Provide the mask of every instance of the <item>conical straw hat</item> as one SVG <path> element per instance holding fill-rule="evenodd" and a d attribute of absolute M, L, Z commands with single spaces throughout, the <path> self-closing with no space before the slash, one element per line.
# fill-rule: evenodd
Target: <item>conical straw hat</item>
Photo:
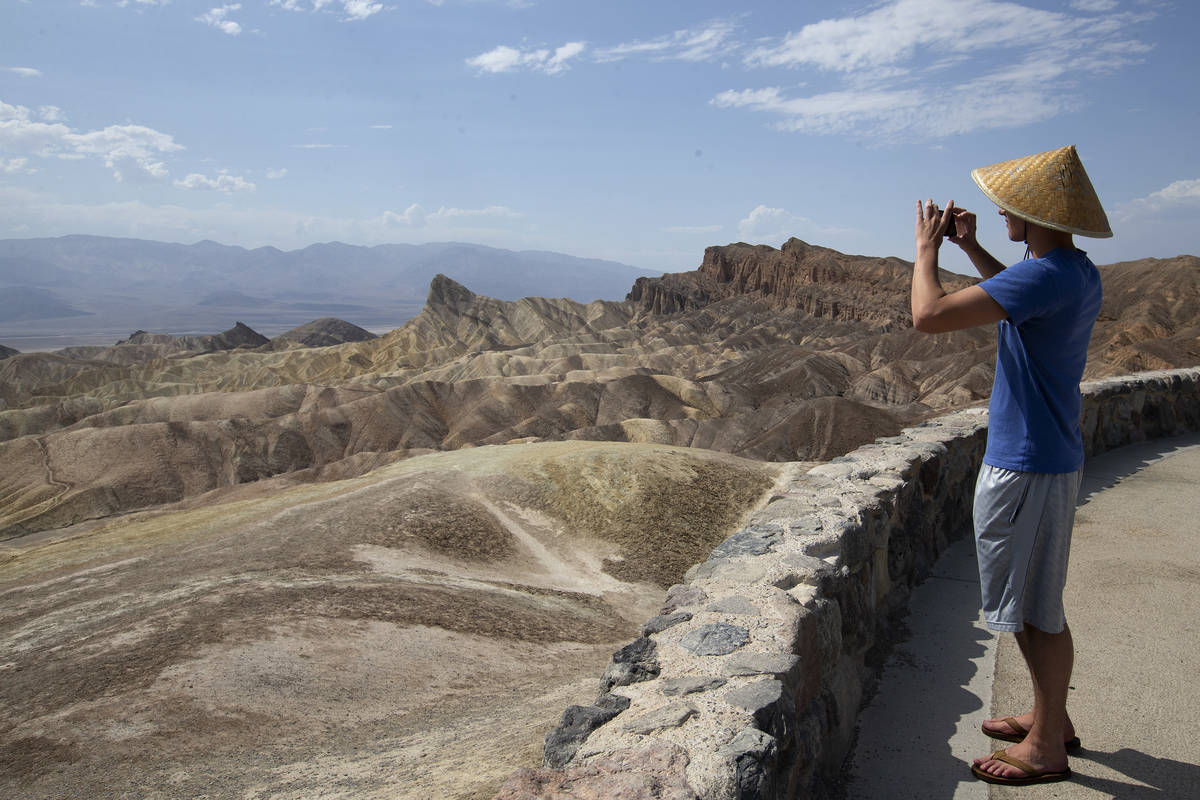
<path fill-rule="evenodd" d="M 1074 146 L 1069 146 L 972 170 L 971 176 L 984 193 L 1001 208 L 1021 218 L 1044 227 L 1087 237 L 1106 238 L 1113 235 L 1105 213 Z"/>

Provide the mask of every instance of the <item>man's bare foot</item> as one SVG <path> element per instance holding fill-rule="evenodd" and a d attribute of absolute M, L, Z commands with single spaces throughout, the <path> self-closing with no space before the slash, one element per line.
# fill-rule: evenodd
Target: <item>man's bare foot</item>
<path fill-rule="evenodd" d="M 981 727 L 984 733 L 1006 741 L 1021 741 L 1032 727 L 1034 718 L 1031 711 L 1016 717 L 1004 717 L 985 720 Z M 1073 724 L 1068 716 L 1064 732 L 1064 742 L 1075 747 L 1079 746 Z M 1014 720 L 1019 727 L 1015 727 L 1009 720 Z"/>
<path fill-rule="evenodd" d="M 1068 770 L 1068 762 L 1065 750 L 1050 752 L 1038 749 L 1028 742 L 1021 742 L 1003 750 L 1006 754 L 1032 768 L 1035 776 L 1045 773 L 1061 773 Z M 973 764 L 977 770 L 999 778 L 1018 779 L 1030 777 L 1030 774 L 1012 764 L 988 756 L 974 759 Z"/>

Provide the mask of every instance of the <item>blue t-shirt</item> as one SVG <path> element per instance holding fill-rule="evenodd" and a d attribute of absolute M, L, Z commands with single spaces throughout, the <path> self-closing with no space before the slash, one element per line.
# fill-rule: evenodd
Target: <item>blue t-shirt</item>
<path fill-rule="evenodd" d="M 1083 250 L 1059 248 L 1044 255 L 1015 264 L 979 284 L 1009 315 L 998 323 L 998 356 L 989 408 L 989 432 L 984 460 L 988 465 L 1022 472 L 1061 473 L 1077 471 L 1083 464 L 1083 449 L 1079 423 L 1081 404 L 1079 385 L 1083 373 L 1091 331 L 1101 305 L 1102 290 L 1099 272 Z"/>

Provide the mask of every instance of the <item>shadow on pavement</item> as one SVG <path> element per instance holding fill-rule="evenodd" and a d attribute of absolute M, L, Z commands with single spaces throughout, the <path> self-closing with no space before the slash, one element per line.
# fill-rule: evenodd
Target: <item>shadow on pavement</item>
<path fill-rule="evenodd" d="M 1128 747 L 1112 752 L 1106 752 L 1085 750 L 1077 755 L 1077 759 L 1095 762 L 1120 775 L 1129 778 L 1129 782 L 1088 775 L 1086 766 L 1082 771 L 1077 767 L 1072 780 L 1079 785 L 1122 800 L 1140 800 L 1196 797 L 1200 789 L 1200 765 L 1153 756 Z"/>
<path fill-rule="evenodd" d="M 915 590 L 909 609 L 906 636 L 896 644 L 876 687 L 876 694 L 860 716 L 856 747 L 842 778 L 840 798 L 878 798 L 892 800 L 963 797 L 964 784 L 976 784 L 967 767 L 972 743 L 957 735 L 967 718 L 971 721 L 967 728 L 974 728 L 986 710 L 978 691 L 990 685 L 992 679 L 988 645 L 994 637 L 979 622 L 979 584 L 972 537 L 966 536 L 948 547 L 928 580 Z"/>
<path fill-rule="evenodd" d="M 1183 435 L 1133 444 L 1092 457 L 1087 460 L 1076 506 L 1084 506 L 1098 493 L 1114 486 L 1124 479 L 1179 450 L 1200 444 L 1200 433 L 1191 433 Z"/>

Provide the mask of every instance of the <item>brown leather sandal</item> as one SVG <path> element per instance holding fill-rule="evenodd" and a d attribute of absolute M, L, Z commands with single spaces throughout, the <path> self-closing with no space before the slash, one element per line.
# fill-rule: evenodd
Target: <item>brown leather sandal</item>
<path fill-rule="evenodd" d="M 970 766 L 972 773 L 979 779 L 989 783 L 1003 785 L 1027 785 L 1068 780 L 1072 776 L 1069 767 L 1059 771 L 1040 771 L 1028 764 L 1007 754 L 1006 750 L 999 750 L 991 754 L 990 759 L 1003 762 L 1020 770 L 1025 774 L 1019 777 L 1007 777 L 991 774 L 974 765 Z"/>
<path fill-rule="evenodd" d="M 1006 733 L 985 728 L 981 724 L 981 731 L 990 738 L 1009 742 L 1018 743 L 1026 738 L 1028 732 L 1014 717 L 1005 717 L 1000 720 L 1012 729 L 1013 733 Z M 1076 736 L 1064 743 L 1067 751 L 1076 751 L 1082 748 L 1080 739 Z"/>

